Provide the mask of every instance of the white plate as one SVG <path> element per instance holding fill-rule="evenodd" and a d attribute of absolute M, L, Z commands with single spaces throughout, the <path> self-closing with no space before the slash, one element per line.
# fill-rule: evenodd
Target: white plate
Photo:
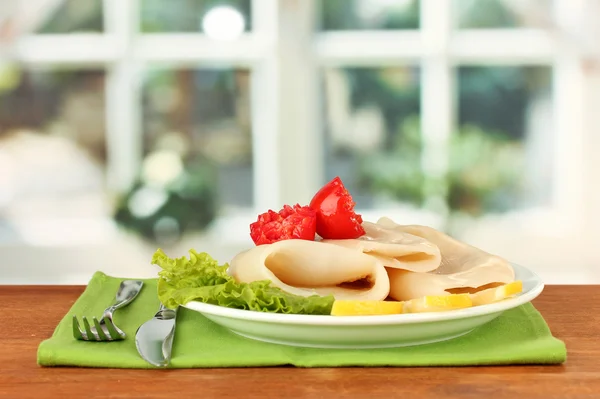
<path fill-rule="evenodd" d="M 239 335 L 256 340 L 267 342 L 294 346 L 326 348 L 349 348 L 360 349 L 411 346 L 447 340 L 467 334 L 477 327 L 489 322 L 507 310 L 514 308 L 531 301 L 542 292 L 544 285 L 536 274 L 524 267 L 513 264 L 517 280 L 523 281 L 523 291 L 520 295 L 495 303 L 457 310 L 440 312 L 373 316 L 345 316 L 297 315 L 269 313 L 235 309 L 193 301 L 184 306 L 199 312 L 209 319 Z"/>

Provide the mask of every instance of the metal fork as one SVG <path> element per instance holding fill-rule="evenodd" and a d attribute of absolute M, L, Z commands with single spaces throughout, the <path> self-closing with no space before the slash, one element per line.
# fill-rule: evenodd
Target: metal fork
<path fill-rule="evenodd" d="M 110 306 L 104 310 L 103 315 L 100 321 L 95 317 L 92 318 L 93 325 L 92 327 L 85 316 L 82 317 L 83 330 L 75 314 L 73 317 L 73 337 L 79 340 L 92 341 L 111 341 L 122 340 L 126 338 L 126 333 L 117 327 L 113 321 L 113 315 L 114 311 L 126 306 L 134 300 L 143 287 L 143 282 L 138 280 L 125 280 L 120 285 L 116 295 L 115 302 Z"/>

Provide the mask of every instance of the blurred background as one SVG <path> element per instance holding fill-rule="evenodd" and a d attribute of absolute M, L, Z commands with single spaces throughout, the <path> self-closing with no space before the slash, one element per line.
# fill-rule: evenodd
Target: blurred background
<path fill-rule="evenodd" d="M 358 212 L 368 221 L 387 216 L 402 224 L 425 223 L 537 271 L 547 283 L 600 283 L 600 187 L 600 21 L 600 0 L 30 0 L 0 3 L 0 284 L 86 283 L 96 269 L 118 276 L 153 277 L 158 270 L 148 262 L 157 246 L 173 256 L 182 256 L 191 248 L 208 252 L 223 263 L 252 244 L 248 226 L 259 213 L 293 203 L 307 203 L 319 187 L 338 174 L 356 199 Z"/>

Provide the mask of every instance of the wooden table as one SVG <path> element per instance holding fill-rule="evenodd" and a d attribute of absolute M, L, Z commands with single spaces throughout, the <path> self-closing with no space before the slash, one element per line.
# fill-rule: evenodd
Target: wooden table
<path fill-rule="evenodd" d="M 185 398 L 194 396 L 202 399 L 228 397 L 251 398 L 332 398 L 336 397 L 359 398 L 396 398 L 410 392 L 410 398 L 482 398 L 497 399 L 502 397 L 519 398 L 600 398 L 600 286 L 549 286 L 534 303 L 546 318 L 554 335 L 566 342 L 568 353 L 567 364 L 555 366 L 522 366 L 447 368 L 375 368 L 307 369 L 285 368 L 253 369 L 128 370 L 68 368 L 41 368 L 36 365 L 36 353 L 39 343 L 51 335 L 54 328 L 84 289 L 80 286 L 0 286 L 0 300 L 5 309 L 0 327 L 0 398 L 50 397 L 63 398 L 79 397 L 128 398 Z"/>

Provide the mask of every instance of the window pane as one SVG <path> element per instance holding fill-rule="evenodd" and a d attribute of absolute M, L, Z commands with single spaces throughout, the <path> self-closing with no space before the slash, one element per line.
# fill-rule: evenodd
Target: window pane
<path fill-rule="evenodd" d="M 538 28 L 547 26 L 548 22 L 552 20 L 552 14 L 553 0 L 537 0 L 524 2 L 507 0 L 454 0 L 455 17 L 458 28 Z"/>
<path fill-rule="evenodd" d="M 397 29 L 418 29 L 420 25 L 419 18 L 419 0 L 320 0 L 319 3 L 321 18 L 321 30 L 366 30 Z"/>
<path fill-rule="evenodd" d="M 253 169 L 251 123 L 249 103 L 250 74 L 249 70 L 225 69 L 153 69 L 146 71 L 143 90 L 144 109 L 143 114 L 145 164 L 157 159 L 169 159 L 165 154 L 172 154 L 181 159 L 189 177 L 177 188 L 185 195 L 195 195 L 199 204 L 206 208 L 180 209 L 183 217 L 202 217 L 202 212 L 211 217 L 213 203 L 220 204 L 214 212 L 228 213 L 240 208 L 247 209 L 253 205 Z M 157 172 L 159 176 L 166 173 L 161 166 Z"/>
<path fill-rule="evenodd" d="M 51 15 L 47 18 L 41 18 L 45 21 L 36 31 L 37 33 L 60 34 L 64 33 L 99 32 L 103 32 L 103 15 L 102 0 L 63 0 L 65 1 L 54 2 L 57 6 L 50 10 Z"/>
<path fill-rule="evenodd" d="M 0 241 L 17 242 L 24 241 L 42 245 L 72 238 L 76 235 L 80 238 L 93 233 L 91 229 L 79 232 L 72 231 L 63 220 L 109 219 L 111 211 L 104 196 L 104 167 L 106 162 L 104 88 L 104 72 L 87 70 L 25 70 L 3 65 L 0 73 Z M 45 225 L 46 221 L 58 221 L 58 225 Z"/>
<path fill-rule="evenodd" d="M 385 207 L 394 204 L 406 202 L 420 205 L 422 201 L 423 176 L 420 168 L 421 144 L 419 126 L 420 96 L 418 67 L 407 66 L 386 68 L 350 68 L 325 70 L 324 77 L 327 113 L 326 156 L 326 178 L 330 179 L 339 175 L 353 196 L 359 208 Z"/>
<path fill-rule="evenodd" d="M 472 214 L 503 211 L 510 209 L 549 204 L 552 187 L 553 141 L 551 67 L 505 67 L 459 67 L 459 132 L 454 137 L 451 156 L 450 203 L 452 209 L 466 211 Z"/>
<path fill-rule="evenodd" d="M 141 0 L 141 31 L 146 33 L 165 32 L 202 32 L 217 39 L 234 37 L 245 31 L 251 30 L 251 7 L 250 0 Z"/>

